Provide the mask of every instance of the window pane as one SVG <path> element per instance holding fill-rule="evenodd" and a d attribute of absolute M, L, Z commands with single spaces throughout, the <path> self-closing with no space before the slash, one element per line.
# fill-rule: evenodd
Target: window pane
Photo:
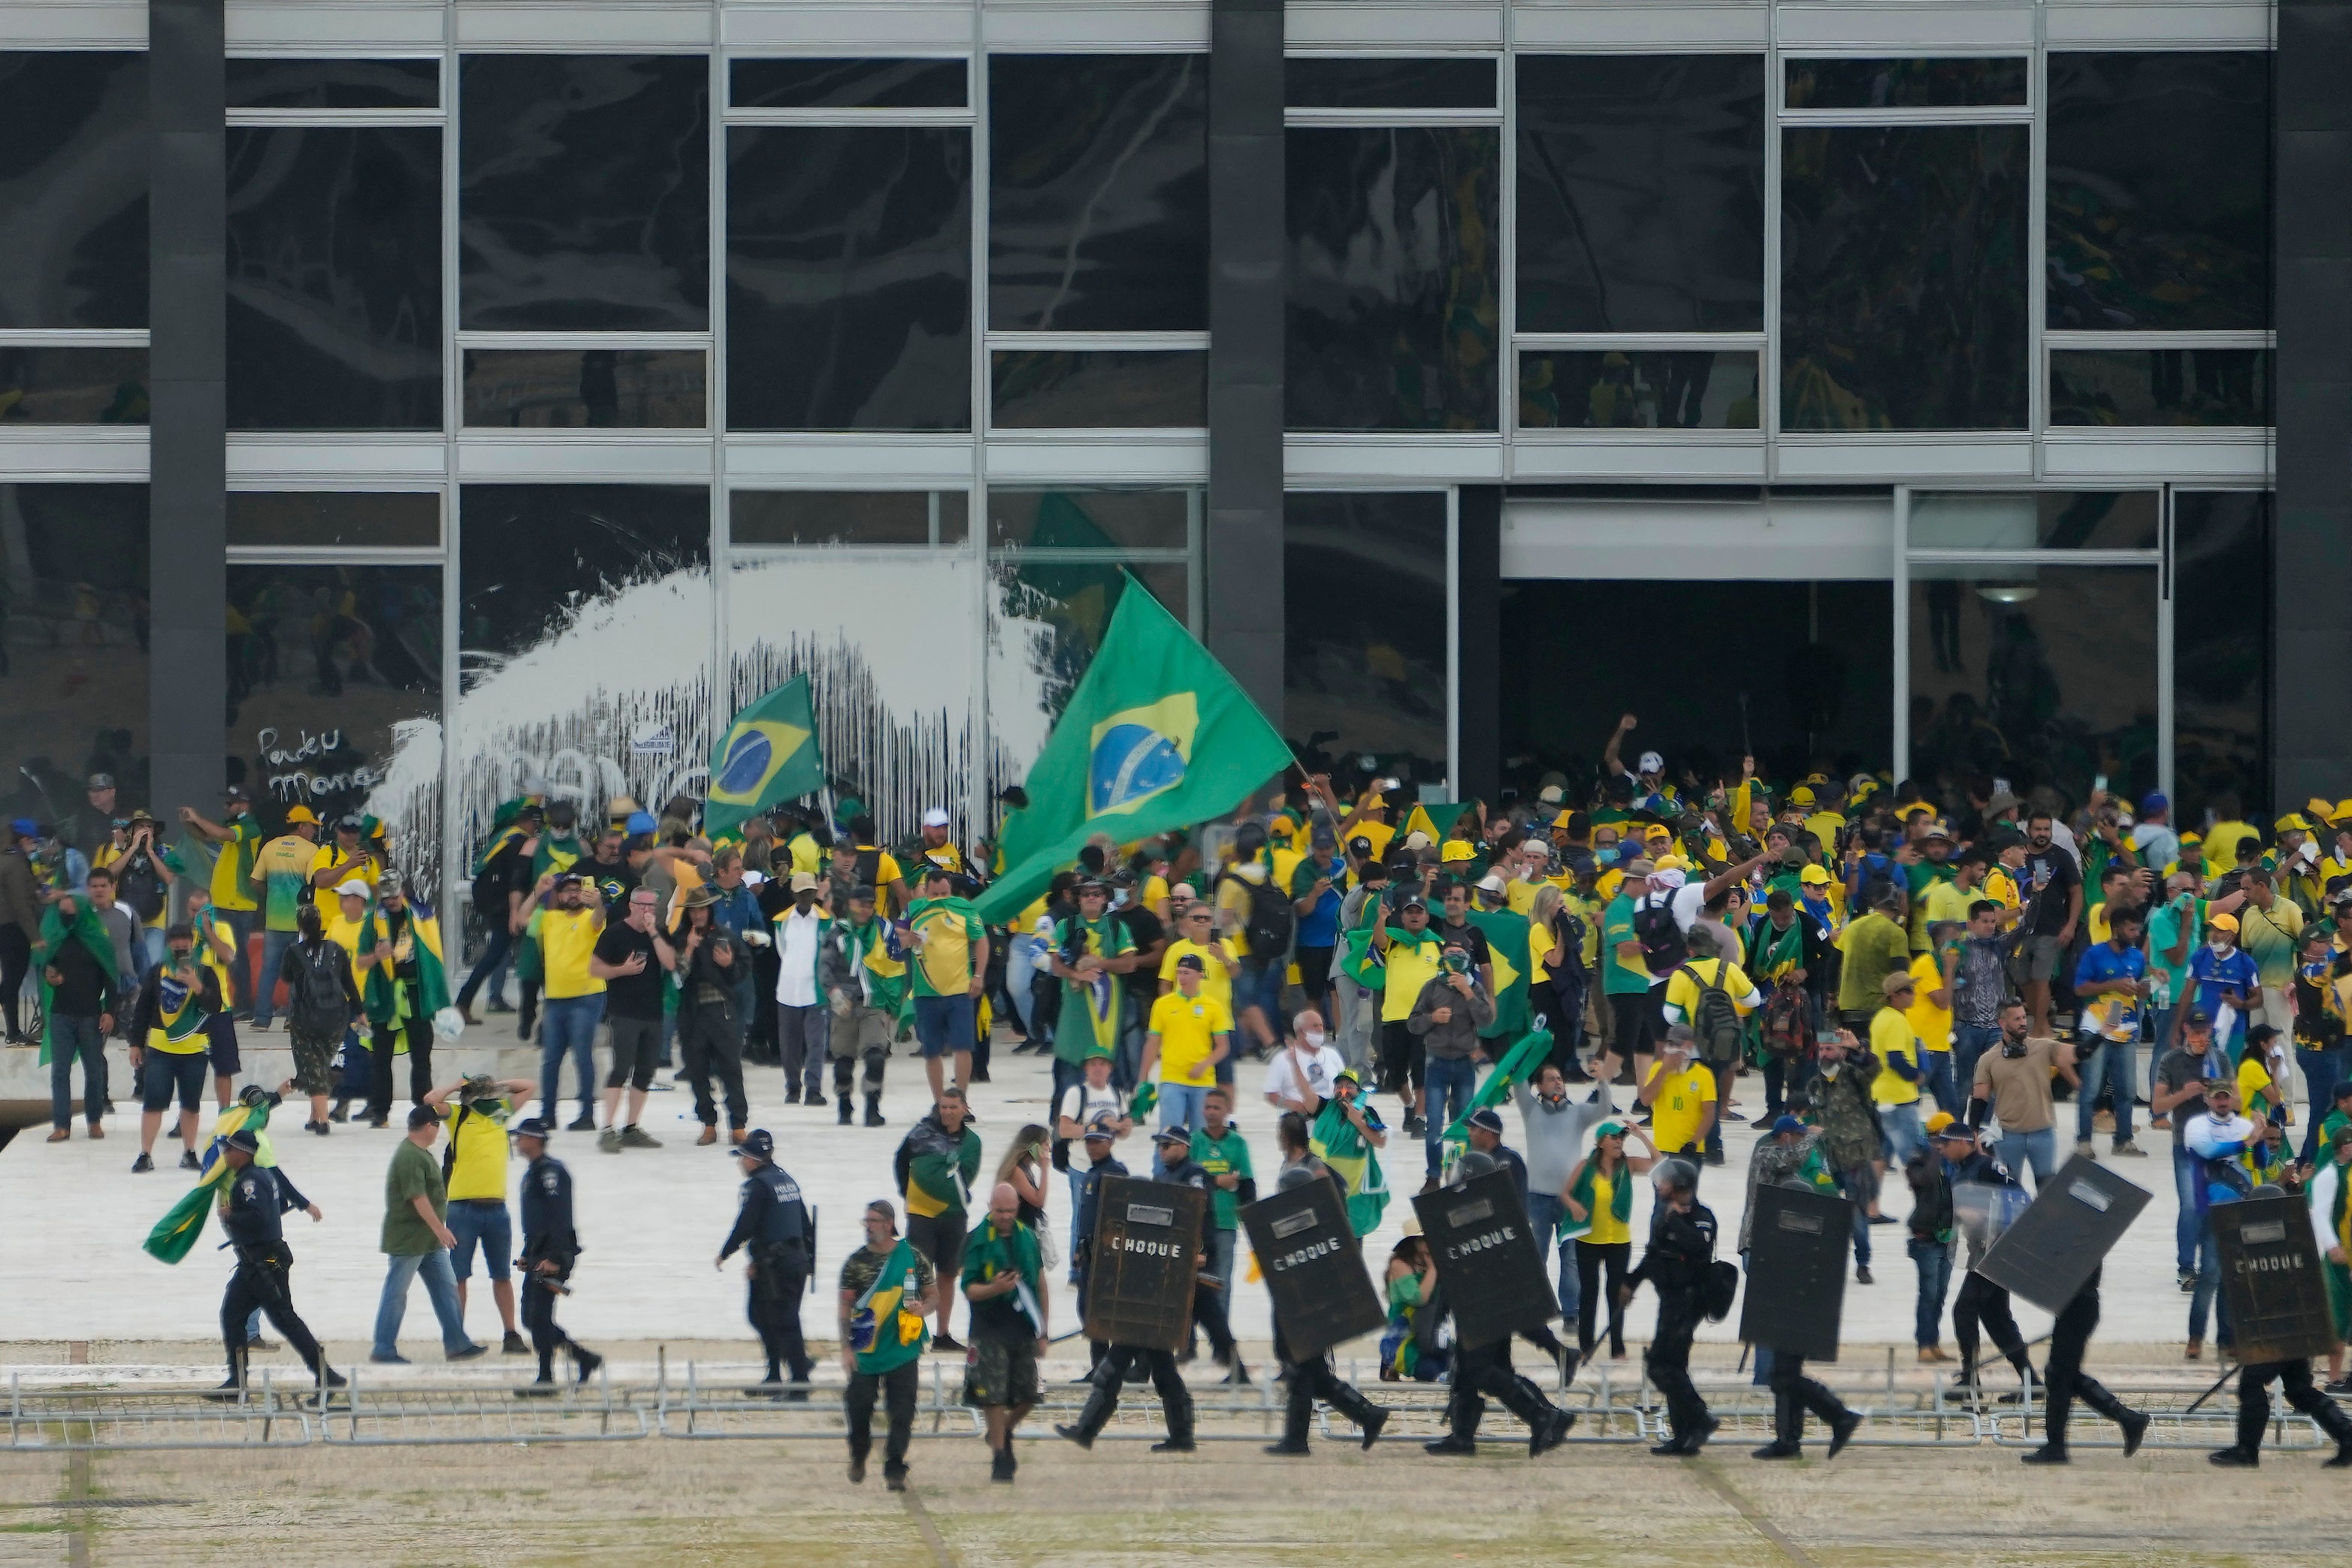
<path fill-rule="evenodd" d="M 226 63 L 226 103 L 229 108 L 378 109 L 439 107 L 440 63 L 436 59 L 231 58 Z"/>
<path fill-rule="evenodd" d="M 1717 351 L 1614 350 L 1601 351 L 1523 351 L 1519 356 L 1519 423 L 1524 428 L 1756 429 L 1759 425 L 1759 356 L 1754 350 Z"/>
<path fill-rule="evenodd" d="M 991 355 L 993 383 L 992 423 L 996 428 L 1157 428 L 1205 426 L 1206 353 L 1192 351 L 1098 351 L 996 350 Z"/>
<path fill-rule="evenodd" d="M 68 348 L 39 346 L 0 346 L 0 423 L 41 424 L 146 424 L 149 419 L 148 350 L 143 348 Z"/>
<path fill-rule="evenodd" d="M 1285 99 L 1287 106 L 1297 108 L 1492 109 L 1496 106 L 1496 71 L 1493 58 L 1348 58 L 1293 57 L 1285 61 Z"/>
<path fill-rule="evenodd" d="M 469 329 L 701 330 L 708 326 L 709 200 L 707 110 L 709 69 L 705 56 L 466 56 L 462 61 L 461 325 Z"/>
<path fill-rule="evenodd" d="M 2254 349 L 2159 350 L 2119 349 L 2098 350 L 2052 350 L 2050 423 L 2056 425 L 2151 426 L 2262 426 L 2269 423 L 2270 352 Z"/>
<path fill-rule="evenodd" d="M 1763 204 L 1766 101 L 1763 58 L 1754 55 L 1657 56 L 1521 56 L 1517 85 L 1517 328 L 1525 331 L 1759 330 L 1763 323 Z"/>
<path fill-rule="evenodd" d="M 736 58 L 730 63 L 730 100 L 737 108 L 961 108 L 968 102 L 968 67 L 962 58 Z"/>
<path fill-rule="evenodd" d="M 469 427 L 559 428 L 702 428 L 708 423 L 705 355 L 701 350 L 467 350 L 464 354 L 463 423 Z"/>
<path fill-rule="evenodd" d="M 2023 57 L 1958 58 L 1804 58 L 1787 61 L 1787 107 L 1793 109 L 1928 108 L 1959 106 L 2023 106 L 2028 102 L 2029 60 Z"/>
<path fill-rule="evenodd" d="M 231 128 L 227 133 L 227 361 L 229 426 L 240 430 L 437 430 L 442 427 L 441 131 L 434 127 L 357 128 Z"/>
<path fill-rule="evenodd" d="M 1916 493 L 1912 497 L 1907 527 L 1908 545 L 1923 549 L 2155 549 L 2159 546 L 2158 497 L 2153 490 L 2116 492 L 2044 492 L 2020 494 L 1986 492 Z"/>
<path fill-rule="evenodd" d="M 376 549 L 434 549 L 442 543 L 440 495 L 425 492 L 232 492 L 227 498 L 227 541 L 231 546 Z"/>
<path fill-rule="evenodd" d="M 1115 330 L 1199 330 L 1207 329 L 1207 57 L 1205 54 L 1118 56 L 991 56 L 991 145 L 989 325 L 995 329 Z"/>
<path fill-rule="evenodd" d="M 2268 493 L 2174 491 L 2174 609 L 2175 824 L 2199 825 L 2218 793 L 2234 793 L 2242 805 L 2258 811 L 2269 799 L 2267 695 L 2273 687 L 2269 621 L 2272 498 Z"/>
<path fill-rule="evenodd" d="M 971 131 L 962 128 L 731 127 L 729 131 L 728 268 L 729 426 L 737 430 L 965 430 L 970 428 Z"/>
<path fill-rule="evenodd" d="M 1447 591 L 1447 502 L 1443 493 L 1386 494 L 1291 494 L 1285 497 L 1285 725 L 1294 751 L 1314 771 L 1329 771 L 1345 789 L 1360 789 L 1370 779 L 1360 758 L 1373 757 L 1377 773 L 1398 776 L 1411 796 L 1417 782 L 1443 780 L 1446 774 L 1448 649 L 1444 614 L 1400 613 L 1400 606 L 1443 606 Z"/>
<path fill-rule="evenodd" d="M 2049 57 L 2047 217 L 2048 325 L 2066 329 L 2261 329 L 2270 326 L 2271 137 L 2270 54 L 2259 51 L 2053 54 Z"/>
<path fill-rule="evenodd" d="M 735 490 L 730 497 L 730 542 L 739 545 L 798 546 L 918 546 L 961 544 L 967 537 L 968 495 L 962 491 L 824 492 Z"/>
<path fill-rule="evenodd" d="M 2023 428 L 2027 416 L 2026 241 L 2031 128 L 2022 126 L 1804 128 L 1784 130 L 1780 425 L 1786 430 L 1950 430 Z"/>
<path fill-rule="evenodd" d="M 248 789 L 267 835 L 283 832 L 286 811 L 300 804 L 328 821 L 348 811 L 374 815 L 386 824 L 395 866 L 437 904 L 442 841 L 442 571 L 439 566 L 312 566 L 231 564 L 227 570 L 228 677 L 227 777 Z"/>
<path fill-rule="evenodd" d="M 2019 796 L 2049 785 L 2074 805 L 2085 800 L 2094 777 L 2105 773 L 2115 794 L 2135 800 L 2157 782 L 2157 571 L 2152 568 L 1915 565 L 1911 567 L 1910 650 L 1912 772 L 1946 802 L 1963 802 L 1975 783 L 2001 777 Z"/>
<path fill-rule="evenodd" d="M 110 821 L 87 808 L 84 783 L 92 772 L 108 772 L 117 780 L 116 813 L 149 804 L 149 490 L 143 486 L 0 484 L 0 534 L 9 544 L 0 554 L 0 605 L 6 612 L 0 665 L 0 810 L 29 818 L 86 852 L 110 834 Z"/>
<path fill-rule="evenodd" d="M 144 52 L 0 51 L 0 329 L 132 329 L 148 325 L 148 211 L 147 71 Z"/>
<path fill-rule="evenodd" d="M 1499 294 L 1496 214 L 1500 132 L 1485 128 L 1318 129 L 1286 132 L 1290 267 L 1287 279 L 1286 427 L 1294 430 L 1492 430 L 1497 421 L 1496 347 Z"/>
<path fill-rule="evenodd" d="M 1187 549 L 1192 492 L 1182 490 L 1143 491 L 992 490 L 988 492 L 989 542 L 992 547 L 1047 549 Z"/>
<path fill-rule="evenodd" d="M 991 733 L 991 791 L 1022 781 L 1097 649 L 1130 576 L 1181 622 L 1188 620 L 1189 573 L 1183 563 L 1069 562 L 1030 557 L 992 561 L 989 629 L 989 716 Z"/>

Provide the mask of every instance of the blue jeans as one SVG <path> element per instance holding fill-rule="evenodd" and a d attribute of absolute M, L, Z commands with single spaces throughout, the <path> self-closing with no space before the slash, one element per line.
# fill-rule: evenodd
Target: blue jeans
<path fill-rule="evenodd" d="M 1148 1006 L 1136 1005 L 1136 999 L 1130 995 L 1122 1009 L 1118 1043 L 1113 1057 L 1111 1087 L 1122 1093 L 1131 1092 L 1139 1079 L 1142 1049 L 1149 1031 Z M 1219 1082 L 1229 1082 L 1232 1058 L 1230 1051 L 1224 1062 L 1218 1063 Z"/>
<path fill-rule="evenodd" d="M 1574 1239 L 1558 1238 L 1559 1228 L 1565 1208 L 1558 1195 L 1529 1191 L 1526 1205 L 1530 1228 L 1540 1249 L 1550 1238 L 1557 1253 L 1558 1296 L 1565 1324 L 1576 1324 L 1580 1308 L 1580 1281 L 1577 1271 Z"/>
<path fill-rule="evenodd" d="M 2301 1158 L 2306 1162 L 2317 1161 L 2319 1129 L 2329 1110 L 2335 1086 L 2343 1075 L 2343 1049 L 2307 1050 L 2298 1046 L 2294 1054 L 2305 1082 L 2307 1098 L 2306 1129 Z"/>
<path fill-rule="evenodd" d="M 445 1221 L 457 1242 L 450 1261 L 454 1279 L 469 1281 L 478 1249 L 488 1277 L 494 1281 L 509 1281 L 511 1275 L 512 1237 L 510 1214 L 504 1201 L 478 1200 L 450 1200 Z"/>
<path fill-rule="evenodd" d="M 1455 1117 L 1466 1113 L 1476 1086 L 1477 1065 L 1468 1057 L 1451 1059 L 1430 1056 L 1426 1061 L 1423 1078 L 1427 1094 L 1425 1148 L 1427 1171 L 1433 1175 L 1440 1169 L 1442 1134 Z"/>
<path fill-rule="evenodd" d="M 583 996 L 542 1001 L 540 1026 L 542 1058 L 541 1082 L 541 1114 L 552 1123 L 559 1121 L 559 1091 L 561 1069 L 568 1051 L 573 1061 L 579 1103 L 584 1114 L 592 1110 L 596 1085 L 593 1055 L 595 1033 L 603 1014 L 604 996 L 600 992 Z"/>
<path fill-rule="evenodd" d="M 275 1017 L 275 993 L 283 956 L 298 939 L 299 932 L 270 929 L 265 932 L 261 968 L 257 979 L 252 1009 L 256 1030 L 267 1029 Z"/>
<path fill-rule="evenodd" d="M 2177 1199 L 2176 1236 L 2177 1271 L 2182 1274 L 2192 1274 L 2197 1267 L 2197 1246 L 2200 1228 L 2196 1206 L 2196 1161 L 2180 1142 L 2175 1141 L 2172 1149 L 2172 1161 Z"/>
<path fill-rule="evenodd" d="M 1952 1068 L 1957 1093 L 1964 1100 L 1972 1095 L 1975 1069 L 1979 1059 L 1988 1051 L 1997 1046 L 2001 1035 L 1997 1026 L 1984 1027 L 1956 1023 L 1953 1033 Z"/>
<path fill-rule="evenodd" d="M 1952 1270 L 1953 1244 L 1913 1236 L 1906 1248 L 1918 1272 L 1915 1321 L 1915 1344 L 1923 1350 L 1939 1344 L 1940 1327 Z"/>
<path fill-rule="evenodd" d="M 2221 1270 L 2218 1250 L 2210 1223 L 2202 1218 L 2193 1216 L 2200 1255 L 2188 1320 L 2188 1339 L 2194 1341 L 2204 1340 L 2209 1306 L 2215 1316 L 2219 1344 L 2226 1348 L 2234 1342 L 2225 1301 L 2220 1296 Z"/>
<path fill-rule="evenodd" d="M 1164 1128 L 1180 1124 L 1194 1130 L 1201 1126 L 1209 1086 L 1163 1082 L 1159 1090 L 1160 1127 Z"/>
<path fill-rule="evenodd" d="M 1256 1047 L 1258 1040 L 1241 1022 L 1241 1015 L 1252 1005 L 1259 1007 L 1277 1045 L 1286 1039 L 1287 1029 L 1281 1004 L 1287 966 L 1283 960 L 1262 966 L 1246 957 L 1242 960 L 1239 973 L 1234 979 L 1233 1012 L 1235 1023 L 1235 1051 Z"/>
<path fill-rule="evenodd" d="M 2095 1114 L 2102 1099 L 2111 1102 L 2115 1123 L 2113 1137 L 2117 1145 L 2132 1140 L 2134 1093 L 2131 1081 L 2137 1049 L 2135 1042 L 2103 1041 L 2080 1069 L 2081 1087 L 2078 1096 L 2077 1141 L 2085 1143 L 2093 1137 Z"/>
<path fill-rule="evenodd" d="M 491 927 L 482 954 L 465 981 L 456 999 L 456 1006 L 469 1009 L 478 991 L 487 984 L 491 1003 L 504 1005 L 506 981 L 514 938 L 500 911 L 491 922 Z"/>
<path fill-rule="evenodd" d="M 59 1014 L 51 1016 L 52 1056 L 49 1066 L 53 1127 L 60 1132 L 69 1128 L 71 1111 L 71 1071 L 79 1057 L 84 1074 L 84 1116 L 89 1126 L 99 1127 L 107 1102 L 108 1068 L 104 1053 L 104 1040 L 96 1017 L 72 1017 Z"/>
<path fill-rule="evenodd" d="M 1881 1124 L 1893 1163 L 1900 1166 L 1921 1145 L 1923 1139 L 1917 1101 L 1906 1103 L 1880 1106 Z"/>
<path fill-rule="evenodd" d="M 1920 1086 L 1931 1098 L 1938 1109 L 1957 1118 L 1963 1116 L 1965 1099 L 1955 1078 L 1953 1051 L 1927 1050 L 1920 1056 L 1922 1076 Z"/>
<path fill-rule="evenodd" d="M 438 1247 L 425 1255 L 391 1256 L 374 1326 L 373 1354 L 378 1359 L 396 1355 L 398 1338 L 411 1282 L 421 1274 L 442 1333 L 445 1354 L 454 1354 L 472 1343 L 466 1335 L 457 1296 L 456 1282 L 448 1251 Z"/>
<path fill-rule="evenodd" d="M 2031 1168 L 2033 1175 L 2033 1187 L 2037 1195 L 2057 1168 L 2055 1127 L 2029 1132 L 2003 1131 L 2000 1141 L 2003 1162 L 2015 1176 L 2023 1168 Z"/>
<path fill-rule="evenodd" d="M 2146 1037 L 2150 1045 L 2145 1083 L 2139 1087 L 2139 1094 L 2152 1105 L 2156 1089 L 2157 1071 L 2165 1054 L 2171 1047 L 2171 1037 L 2175 1008 L 2166 1007 L 2148 1010 Z"/>
<path fill-rule="evenodd" d="M 1024 1034 L 1031 1034 L 1032 982 L 1044 948 L 1033 935 L 1012 937 L 1008 946 L 1005 984 Z"/>
<path fill-rule="evenodd" d="M 1867 1207 L 1874 1181 L 1865 1178 L 1871 1175 L 1865 1166 L 1863 1170 L 1832 1173 L 1840 1191 L 1852 1201 L 1852 1224 L 1854 1260 L 1858 1267 L 1868 1267 L 1873 1258 Z"/>

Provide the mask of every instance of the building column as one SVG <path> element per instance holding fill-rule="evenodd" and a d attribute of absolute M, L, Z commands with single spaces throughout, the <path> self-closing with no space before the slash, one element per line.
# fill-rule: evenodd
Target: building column
<path fill-rule="evenodd" d="M 2273 807 L 2284 811 L 2315 795 L 2337 799 L 2352 768 L 2352 685 L 2313 674 L 2342 669 L 2352 649 L 2343 609 L 2352 599 L 2352 4 L 2345 0 L 2279 0 L 2274 74 L 2274 397 L 2276 489 L 2271 574 L 2273 604 L 2269 719 Z"/>
<path fill-rule="evenodd" d="M 1454 651 L 1455 743 L 1459 774 L 1454 781 L 1457 799 L 1495 802 L 1500 782 L 1500 532 L 1502 488 L 1495 486 L 1464 486 L 1458 491 L 1455 536 L 1456 644 Z"/>
<path fill-rule="evenodd" d="M 1285 658 L 1283 465 L 1286 221 L 1283 125 L 1283 0 L 1214 0 L 1212 26 L 1208 154 L 1211 343 L 1208 362 L 1209 476 L 1205 546 L 1205 626 L 1207 645 L 1278 728 L 1283 723 Z"/>
<path fill-rule="evenodd" d="M 151 349 L 150 607 L 151 810 L 168 824 L 183 804 L 214 814 L 224 781 L 226 715 L 225 80 L 224 0 L 149 0 Z"/>

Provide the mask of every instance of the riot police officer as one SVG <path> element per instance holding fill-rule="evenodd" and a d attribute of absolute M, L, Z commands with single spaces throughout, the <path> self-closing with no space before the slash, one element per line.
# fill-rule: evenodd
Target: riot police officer
<path fill-rule="evenodd" d="M 2126 1458 L 2137 1452 L 2150 1424 L 2150 1416 L 2126 1406 L 2095 1379 L 2081 1372 L 2084 1351 L 2099 1320 L 2103 1267 L 2095 1267 L 2086 1281 L 2056 1317 L 2046 1363 L 2045 1444 L 2021 1458 L 2032 1466 L 2069 1463 L 2066 1437 L 2072 1406 L 2077 1399 L 2122 1428 Z"/>
<path fill-rule="evenodd" d="M 1666 1158 L 1654 1168 L 1652 1180 L 1660 1197 L 1644 1260 L 1619 1290 L 1626 1301 L 1645 1280 L 1656 1289 L 1659 1300 L 1656 1329 L 1643 1359 L 1649 1377 L 1665 1397 L 1673 1437 L 1650 1451 L 1663 1457 L 1695 1456 L 1719 1425 L 1694 1387 L 1688 1373 L 1688 1359 L 1695 1334 L 1704 1314 L 1717 1230 L 1716 1216 L 1696 1199 L 1697 1172 L 1686 1161 Z"/>
<path fill-rule="evenodd" d="M 227 1355 L 228 1377 L 211 1398 L 237 1398 L 247 1383 L 247 1319 L 257 1307 L 297 1352 L 323 1389 L 342 1386 L 346 1380 L 327 1365 L 318 1342 L 291 1305 L 289 1279 L 292 1253 L 282 1234 L 281 1214 L 301 1208 L 316 1223 L 323 1218 L 322 1211 L 298 1190 L 281 1170 L 255 1163 L 260 1145 L 256 1131 L 241 1127 L 225 1140 L 223 1156 L 230 1167 L 224 1228 L 237 1261 L 222 1301 L 220 1319 Z"/>
<path fill-rule="evenodd" d="M 1576 1416 L 1555 1406 L 1531 1380 L 1515 1371 L 1510 1356 L 1512 1336 L 1477 1347 L 1455 1346 L 1447 1436 L 1424 1443 L 1424 1451 L 1433 1455 L 1468 1455 L 1476 1453 L 1476 1433 L 1485 1411 L 1485 1396 L 1491 1395 L 1528 1426 L 1528 1457 L 1536 1458 L 1564 1442 Z M 1464 1154 L 1456 1165 L 1451 1184 L 1458 1186 L 1503 1167 L 1489 1153 L 1474 1149 Z M 1517 1332 L 1557 1357 L 1561 1346 L 1546 1325 L 1538 1324 Z"/>
<path fill-rule="evenodd" d="M 578 1382 L 585 1382 L 602 1364 L 603 1357 L 572 1341 L 554 1321 L 555 1306 L 581 1251 L 573 1221 L 572 1178 L 566 1166 L 547 1151 L 547 1139 L 552 1128 L 545 1120 L 532 1116 L 514 1128 L 515 1145 L 529 1163 L 521 1182 L 520 1216 L 523 1233 L 521 1318 L 539 1360 L 538 1377 L 531 1387 L 518 1392 L 543 1396 L 554 1393 L 552 1361 L 558 1348 L 570 1352 Z"/>
<path fill-rule="evenodd" d="M 1108 1346 L 1090 1375 L 1094 1386 L 1076 1425 L 1056 1425 L 1055 1433 L 1087 1448 L 1118 1406 L 1121 1385 L 1134 1366 L 1145 1367 L 1161 1400 L 1168 1437 L 1151 1447 L 1151 1453 L 1194 1451 L 1194 1416 L 1192 1403 L 1171 1351 L 1113 1343 Z M 1156 1166 L 1152 1179 L 1205 1187 L 1205 1172 L 1193 1180 L 1200 1168 L 1189 1160 L 1190 1130 L 1179 1124 L 1161 1128 L 1157 1139 L 1164 1157 L 1177 1164 Z M 1193 1237 L 1195 1270 L 1207 1260 L 1205 1237 L 1197 1234 Z M 1209 1224 L 1209 1209 L 1203 1204 L 1202 1225 Z"/>
<path fill-rule="evenodd" d="M 1264 1448 L 1271 1456 L 1302 1456 L 1310 1453 L 1307 1434 L 1314 1402 L 1320 1398 L 1360 1427 L 1362 1448 L 1368 1450 L 1376 1442 L 1391 1412 L 1370 1402 L 1353 1385 L 1337 1376 L 1328 1348 L 1310 1357 L 1295 1357 L 1286 1343 L 1278 1311 L 1275 1315 L 1274 1353 L 1281 1365 L 1287 1394 L 1283 1440 Z M 1327 1168 L 1301 1147 L 1302 1158 L 1286 1166 L 1277 1181 L 1276 1191 L 1288 1191 L 1313 1180 L 1333 1180 Z"/>
<path fill-rule="evenodd" d="M 762 1343 L 767 1361 L 766 1377 L 759 1387 L 746 1391 L 757 1396 L 806 1399 L 814 1362 L 805 1351 L 800 1318 L 801 1297 L 806 1289 L 814 1249 L 812 1220 L 796 1181 L 773 1162 L 773 1138 L 765 1129 L 753 1129 L 735 1150 L 744 1176 L 738 1218 L 716 1261 L 720 1269 L 739 1248 L 749 1249 L 747 1315 Z M 792 1388 L 784 1387 L 781 1368 L 790 1364 Z"/>

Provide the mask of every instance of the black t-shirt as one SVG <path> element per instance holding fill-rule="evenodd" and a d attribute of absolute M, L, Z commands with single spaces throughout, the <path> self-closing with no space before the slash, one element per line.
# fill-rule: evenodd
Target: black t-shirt
<path fill-rule="evenodd" d="M 2030 934 L 2036 936 L 2054 936 L 2065 925 L 2068 917 L 2069 890 L 2080 884 L 2080 871 L 2074 857 L 2054 842 L 2048 849 L 2039 852 L 2028 851 L 2026 870 L 2032 881 L 2041 888 L 2038 907 Z"/>
<path fill-rule="evenodd" d="M 575 862 L 572 869 L 574 873 L 590 879 L 601 889 L 616 882 L 620 889 L 618 899 L 612 899 L 608 889 L 607 896 L 614 906 L 625 906 L 629 894 L 640 884 L 641 875 L 628 866 L 625 854 L 611 862 L 586 856 Z"/>
<path fill-rule="evenodd" d="M 2176 1047 L 2162 1058 L 2157 1068 L 2156 1087 L 2159 1092 L 2170 1093 L 2190 1083 L 2208 1081 L 2217 1064 L 2211 1059 L 2210 1050 L 2207 1055 L 2200 1056 Z M 2177 1146 L 2184 1144 L 2187 1122 L 2201 1109 L 2201 1101 L 2194 1098 L 2181 1103 L 2167 1113 L 2172 1124 L 2172 1137 Z"/>
<path fill-rule="evenodd" d="M 611 977 L 605 981 L 605 1013 L 635 1019 L 660 1019 L 662 1010 L 664 973 L 654 950 L 653 936 L 622 922 L 608 923 L 596 943 L 593 953 L 607 965 L 624 965 L 633 952 L 644 954 L 645 968 L 637 975 Z"/>
<path fill-rule="evenodd" d="M 1115 917 L 1125 928 L 1138 952 L 1145 951 L 1165 936 L 1165 925 L 1149 909 L 1137 905 L 1115 911 Z M 1158 995 L 1158 965 L 1156 960 L 1150 964 L 1139 964 L 1122 978 L 1130 995 L 1148 1002 Z"/>
<path fill-rule="evenodd" d="M 1431 929 L 1438 937 L 1442 946 L 1460 946 L 1467 951 L 1474 967 L 1483 967 L 1492 962 L 1487 940 L 1482 929 L 1466 920 L 1460 928 L 1448 924 L 1442 919 L 1432 922 Z"/>

